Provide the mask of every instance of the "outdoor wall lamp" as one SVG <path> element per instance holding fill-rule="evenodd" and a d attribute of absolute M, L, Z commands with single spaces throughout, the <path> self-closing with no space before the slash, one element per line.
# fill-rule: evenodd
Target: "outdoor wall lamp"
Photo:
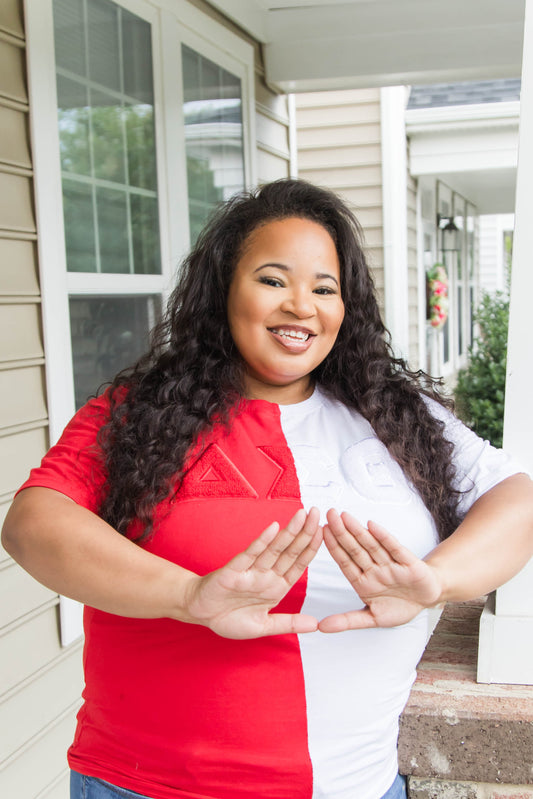
<path fill-rule="evenodd" d="M 441 233 L 441 251 L 461 251 L 461 230 L 456 224 L 453 216 L 445 216 L 438 214 L 437 217 L 437 226 Z"/>

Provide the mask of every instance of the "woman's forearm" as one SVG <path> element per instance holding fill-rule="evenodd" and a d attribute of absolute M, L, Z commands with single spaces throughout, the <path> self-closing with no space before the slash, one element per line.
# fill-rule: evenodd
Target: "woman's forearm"
<path fill-rule="evenodd" d="M 507 581 L 523 567 L 533 555 L 533 483 L 525 474 L 519 474 L 506 479 L 484 494 L 476 501 L 456 531 L 429 554 L 425 560 L 437 573 L 442 589 L 440 601 L 460 601 L 475 598 L 493 590 Z"/>
<path fill-rule="evenodd" d="M 184 621 L 195 621 L 188 614 L 188 596 L 198 575 L 144 550 L 118 533 L 100 518 L 60 493 L 50 489 L 33 487 L 24 490 L 16 497 L 7 515 L 2 532 L 2 544 L 15 560 L 36 579 L 54 591 L 104 611 L 130 617 L 147 618 L 169 617 Z"/>

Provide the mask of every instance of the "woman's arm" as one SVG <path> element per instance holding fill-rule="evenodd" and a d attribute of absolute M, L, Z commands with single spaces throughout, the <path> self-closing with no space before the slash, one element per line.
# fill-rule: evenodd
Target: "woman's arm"
<path fill-rule="evenodd" d="M 478 597 L 493 590 L 513 577 L 528 561 L 533 555 L 533 483 L 526 474 L 517 474 L 504 480 L 485 493 L 475 502 L 454 534 L 436 547 L 424 560 L 438 577 L 440 589 L 438 602 L 467 600 Z"/>
<path fill-rule="evenodd" d="M 419 559 L 379 525 L 369 521 L 367 529 L 348 514 L 339 515 L 334 510 L 328 513 L 328 524 L 324 529 L 324 540 L 335 560 L 366 606 L 363 610 L 330 616 L 320 622 L 319 629 L 326 632 L 377 626 L 396 626 L 407 622 L 423 609 L 447 601 L 461 601 L 481 596 L 507 581 L 522 568 L 533 554 L 533 483 L 526 475 L 518 474 L 504 480 L 485 493 L 475 502 L 458 528 L 450 537 L 440 544 L 423 560 Z"/>
<path fill-rule="evenodd" d="M 104 611 L 129 617 L 152 618 L 168 617 L 185 622 L 201 624 L 226 637 L 247 638 L 290 632 L 305 632 L 315 630 L 318 622 L 311 617 L 299 614 L 270 614 L 271 610 L 291 588 L 313 558 L 320 544 L 322 532 L 318 525 L 318 511 L 314 508 L 308 515 L 301 509 L 283 530 L 274 522 L 245 550 L 223 567 L 203 577 L 144 550 L 118 533 L 100 518 L 57 491 L 45 488 L 32 487 L 24 490 L 16 497 L 7 515 L 2 532 L 2 542 L 6 550 L 35 578 L 53 590 Z"/>

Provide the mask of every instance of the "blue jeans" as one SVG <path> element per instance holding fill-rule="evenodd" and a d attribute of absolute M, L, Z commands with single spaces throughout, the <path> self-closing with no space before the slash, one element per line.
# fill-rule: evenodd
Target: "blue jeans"
<path fill-rule="evenodd" d="M 71 770 L 70 779 L 70 799 L 150 799 L 150 797 L 113 785 L 97 778 L 85 776 Z"/>
<path fill-rule="evenodd" d="M 406 799 L 407 795 L 406 788 L 406 782 L 405 777 L 398 774 L 393 784 L 382 798 L 383 799 Z"/>
<path fill-rule="evenodd" d="M 83 776 L 73 771 L 71 772 L 70 795 L 70 799 L 150 799 L 148 797 L 126 789 L 114 786 L 106 782 L 96 778 Z M 406 799 L 406 790 L 404 777 L 398 775 L 393 784 L 381 799 Z"/>

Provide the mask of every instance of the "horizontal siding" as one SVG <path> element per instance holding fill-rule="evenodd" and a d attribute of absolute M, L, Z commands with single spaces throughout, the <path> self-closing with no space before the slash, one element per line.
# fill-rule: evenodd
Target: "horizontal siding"
<path fill-rule="evenodd" d="M 319 124 L 313 127 L 303 127 L 299 129 L 298 145 L 301 151 L 325 146 L 334 147 L 345 146 L 347 143 L 360 146 L 369 143 L 380 144 L 379 125 L 374 122 L 366 124 L 349 124 L 343 125 Z"/>
<path fill-rule="evenodd" d="M 2 148 L 1 163 L 13 167 L 23 169 L 31 169 L 31 158 L 28 133 L 27 130 L 27 116 L 25 112 L 19 109 L 4 106 L 0 106 L 0 129 L 5 140 L 5 144 Z"/>
<path fill-rule="evenodd" d="M 9 759 L 0 772 L 0 785 L 3 792 L 2 796 L 18 799 L 48 799 L 48 794 L 56 799 L 68 799 L 68 770 L 66 758 L 66 751 L 73 739 L 78 702 L 54 719 L 53 725 L 45 727 L 42 731 L 27 742 L 23 749 Z"/>
<path fill-rule="evenodd" d="M 2 303 L 0 319 L 0 361 L 8 362 L 14 360 L 39 358 L 43 356 L 43 346 L 41 332 L 41 326 L 40 303 L 35 301 L 30 303 L 26 301 L 14 302 L 7 302 L 5 298 L 0 298 L 0 303 Z"/>
<path fill-rule="evenodd" d="M 0 497 L 5 498 L 13 493 L 27 477 L 31 468 L 39 463 L 48 446 L 48 435 L 46 427 L 40 422 L 35 423 L 27 422 L 25 429 L 16 428 L 0 429 L 0 454 Z"/>
<path fill-rule="evenodd" d="M 299 176 L 319 185 L 326 186 L 336 191 L 342 192 L 360 188 L 381 187 L 382 176 L 381 169 L 381 164 L 350 166 L 341 165 L 335 168 L 321 166 L 317 161 L 304 170 L 299 169 Z"/>
<path fill-rule="evenodd" d="M 24 36 L 24 30 L 22 12 L 22 2 L 7 2 L 4 0 L 0 5 L 0 31 L 6 35 L 12 35 L 22 40 Z"/>
<path fill-rule="evenodd" d="M 69 774 L 65 774 L 58 779 L 56 779 L 41 792 L 37 795 L 36 799 L 65 799 L 69 794 L 70 777 Z M 72 739 L 72 735 L 70 735 L 70 739 Z"/>
<path fill-rule="evenodd" d="M 289 114 L 287 97 L 275 94 L 265 85 L 262 69 L 256 69 L 255 90 L 256 113 L 255 117 L 256 131 L 256 151 L 257 179 L 259 184 L 265 183 L 290 176 L 290 157 Z"/>
<path fill-rule="evenodd" d="M 31 577 L 18 565 L 8 561 L 1 571 L 0 598 L 2 605 L 0 609 L 0 635 L 8 634 L 4 628 L 29 615 L 39 608 L 53 600 L 57 595 Z M 24 662 L 20 662 L 18 666 L 19 674 L 25 669 Z"/>
<path fill-rule="evenodd" d="M 2 0 L 0 7 L 0 213 L 0 524 L 4 519 L 13 494 L 48 448 L 47 406 L 45 382 L 36 227 L 33 198 L 33 177 L 28 122 L 29 111 L 25 80 L 25 48 L 21 0 Z M 30 577 L 0 548 L 0 749 L 0 796 L 12 799 L 68 799 L 66 750 L 72 739 L 82 683 L 80 644 L 64 649 L 60 647 L 57 595 Z"/>
<path fill-rule="evenodd" d="M 58 620 L 58 607 L 51 597 L 52 601 L 46 602 L 37 610 L 28 617 L 19 618 L 15 623 L 6 626 L 0 637 L 0 662 L 2 662 L 2 670 L 0 676 L 0 694 L 4 694 L 13 689 L 17 684 L 27 680 L 33 674 L 37 673 L 43 664 L 47 664 L 56 658 L 58 654 L 57 642 Z"/>
<path fill-rule="evenodd" d="M 27 104 L 27 94 L 24 77 L 25 73 L 25 53 L 23 41 L 12 41 L 2 38 L 0 41 L 0 97 L 9 102 Z M 13 0 L 3 0 L 3 5 L 14 5 Z"/>
<path fill-rule="evenodd" d="M 33 199 L 33 176 L 28 125 L 29 108 L 25 79 L 25 46 L 21 0 L 1 0 L 0 15 L 0 171 L 0 523 L 4 518 L 13 494 L 48 447 L 47 411 L 36 230 Z M 58 596 L 31 578 L 0 548 L 0 661 L 3 665 L 0 684 L 0 796 L 21 799 L 68 799 L 67 747 L 72 741 L 82 682 L 80 643 L 63 650 L 59 643 Z M 257 173 L 261 182 L 290 175 L 289 115 L 287 97 L 273 93 L 265 84 L 260 46 L 202 0 L 191 3 L 254 45 L 256 73 L 255 114 Z"/>
<path fill-rule="evenodd" d="M 371 88 L 369 89 L 341 90 L 314 92 L 307 92 L 297 96 L 297 104 L 298 108 L 341 108 L 343 107 L 352 109 L 351 114 L 356 107 L 379 103 L 380 94 L 378 89 Z"/>
<path fill-rule="evenodd" d="M 38 267 L 36 245 L 34 241 L 9 238 L 0 238 L 0 297 L 6 298 L 10 296 L 23 296 L 40 297 L 38 274 Z"/>
<path fill-rule="evenodd" d="M 5 428 L 40 421 L 46 422 L 47 415 L 44 366 L 27 366 L 16 369 L 6 370 L 0 370 L 0 417 Z"/>
<path fill-rule="evenodd" d="M 16 232 L 35 235 L 35 221 L 33 205 L 32 182 L 30 177 L 5 171 L 0 171 L 0 235 L 5 232 L 12 236 Z"/>
<path fill-rule="evenodd" d="M 302 174 L 308 169 L 313 169 L 319 160 L 322 169 L 355 167 L 372 165 L 379 166 L 381 162 L 381 147 L 379 143 L 355 145 L 350 145 L 331 147 L 329 142 L 322 147 L 317 147 L 309 149 L 298 149 L 298 157 L 299 169 Z"/>
<path fill-rule="evenodd" d="M 339 91 L 307 93 L 296 96 L 296 114 L 299 175 L 313 183 L 333 189 L 352 207 L 363 228 L 367 256 L 382 305 L 383 297 L 383 227 L 381 149 L 380 89 Z"/>
<path fill-rule="evenodd" d="M 12 495 L 10 491 L 0 498 L 0 529 L 1 529 L 11 502 Z M 2 582 L 1 571 L 5 564 L 11 559 L 0 543 L 0 591 Z"/>
<path fill-rule="evenodd" d="M 17 750 L 23 748 L 28 740 L 38 735 L 42 729 L 58 716 L 58 707 L 72 706 L 79 701 L 82 686 L 81 679 L 77 680 L 72 679 L 72 674 L 79 670 L 81 655 L 81 647 L 72 647 L 61 656 L 32 675 L 32 679 L 24 682 L 18 690 L 14 689 L 3 697 L 0 707 L 3 723 L 0 733 L 0 758 L 5 759 Z M 57 701 L 61 696 L 61 706 Z"/>

